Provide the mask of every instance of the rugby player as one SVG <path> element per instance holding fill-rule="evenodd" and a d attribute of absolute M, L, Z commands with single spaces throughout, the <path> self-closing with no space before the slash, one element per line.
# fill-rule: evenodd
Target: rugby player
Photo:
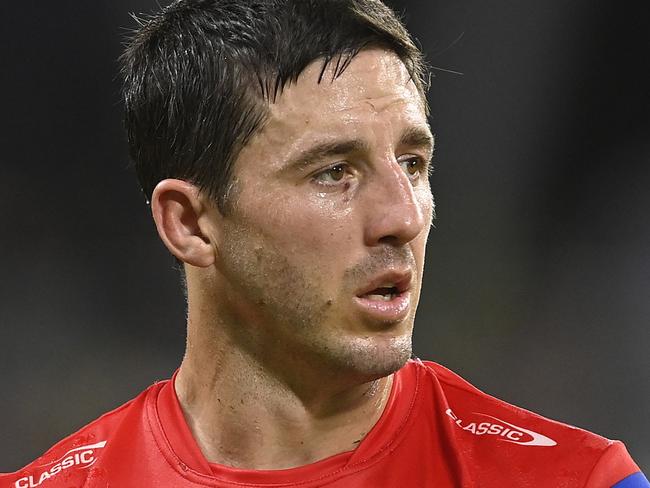
<path fill-rule="evenodd" d="M 421 54 L 394 13 L 377 0 L 180 0 L 144 21 L 122 55 L 127 128 L 132 156 L 161 240 L 182 265 L 187 295 L 187 350 L 172 379 L 154 384 L 136 398 L 77 431 L 22 470 L 0 476 L 0 486 L 17 488 L 128 487 L 446 487 L 625 488 L 650 486 L 622 443 L 544 418 L 483 393 L 440 365 L 411 358 L 411 334 L 422 282 L 425 247 L 435 208 L 427 176 L 434 142 L 427 122 L 426 75 Z"/>

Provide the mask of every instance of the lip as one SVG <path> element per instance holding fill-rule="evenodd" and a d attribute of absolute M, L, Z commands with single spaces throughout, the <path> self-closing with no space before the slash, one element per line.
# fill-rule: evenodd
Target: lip
<path fill-rule="evenodd" d="M 411 303 L 411 288 L 412 274 L 410 270 L 402 271 L 392 270 L 372 278 L 369 282 L 357 291 L 354 300 L 355 304 L 361 309 L 363 313 L 383 322 L 397 322 L 405 319 L 408 315 Z M 397 294 L 392 299 L 387 301 L 381 300 L 372 300 L 364 296 L 379 287 L 391 282 L 397 290 Z"/>
<path fill-rule="evenodd" d="M 397 289 L 397 293 L 401 294 L 410 290 L 411 288 L 411 280 L 414 274 L 409 270 L 404 271 L 392 270 L 373 277 L 371 280 L 362 287 L 364 288 L 359 288 L 354 294 L 359 298 L 375 289 L 385 285 L 387 283 L 393 283 Z"/>
<path fill-rule="evenodd" d="M 411 299 L 411 294 L 408 290 L 398 294 L 392 299 L 387 301 L 379 300 L 373 300 L 366 298 L 355 296 L 354 301 L 356 304 L 365 314 L 383 322 L 398 322 L 404 320 L 408 315 L 410 309 Z"/>
<path fill-rule="evenodd" d="M 397 289 L 398 295 L 409 291 L 411 287 L 412 273 L 410 270 L 400 271 L 396 270 L 392 270 L 373 277 L 373 278 L 364 286 L 355 292 L 356 297 L 359 298 L 377 288 L 382 286 L 387 283 L 393 283 Z"/>

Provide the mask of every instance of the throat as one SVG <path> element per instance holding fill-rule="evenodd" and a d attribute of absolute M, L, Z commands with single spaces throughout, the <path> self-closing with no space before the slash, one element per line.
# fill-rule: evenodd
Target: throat
<path fill-rule="evenodd" d="M 249 380 L 245 384 L 256 386 L 256 392 L 245 391 L 241 382 L 223 382 L 215 389 L 184 375 L 182 367 L 177 377 L 175 387 L 183 413 L 192 434 L 207 461 L 211 463 L 242 469 L 257 470 L 287 469 L 310 464 L 337 454 L 355 450 L 379 419 L 387 403 L 392 385 L 392 375 L 357 387 L 350 391 L 340 393 L 341 398 L 334 397 L 330 399 L 333 404 L 343 402 L 351 406 L 345 409 L 331 408 L 323 405 L 306 407 L 304 403 L 286 391 L 267 391 L 254 381 Z M 350 402 L 346 396 L 356 396 L 358 401 Z"/>

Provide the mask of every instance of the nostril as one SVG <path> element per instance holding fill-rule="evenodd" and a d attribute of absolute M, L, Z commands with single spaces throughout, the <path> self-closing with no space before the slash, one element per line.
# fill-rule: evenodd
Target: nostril
<path fill-rule="evenodd" d="M 396 236 L 391 235 L 387 235 L 379 239 L 378 243 L 388 245 L 392 247 L 401 245 L 400 239 Z"/>

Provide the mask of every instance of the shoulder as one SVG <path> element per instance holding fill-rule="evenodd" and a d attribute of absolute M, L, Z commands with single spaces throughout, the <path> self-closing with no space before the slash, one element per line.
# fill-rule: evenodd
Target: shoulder
<path fill-rule="evenodd" d="M 480 390 L 452 371 L 436 363 L 422 360 L 420 367 L 435 381 L 439 384 L 447 404 L 446 415 L 456 426 L 476 437 L 483 436 L 494 436 L 518 445 L 545 447 L 553 447 L 562 444 L 579 444 L 588 446 L 599 451 L 607 449 L 613 441 L 583 429 L 550 419 L 492 396 Z M 533 425 L 538 431 L 530 430 Z"/>
<path fill-rule="evenodd" d="M 165 382 L 159 382 L 148 388 L 135 398 L 96 419 L 57 443 L 43 454 L 23 468 L 13 473 L 0 473 L 0 486 L 14 488 L 33 488 L 43 486 L 54 488 L 61 486 L 56 481 L 63 482 L 67 488 L 71 482 L 80 487 L 90 478 L 97 475 L 100 462 L 114 446 L 136 429 L 142 421 L 146 403 Z"/>
<path fill-rule="evenodd" d="M 620 441 L 611 440 L 586 430 L 562 423 L 508 403 L 483 392 L 447 368 L 429 361 L 413 361 L 411 367 L 421 371 L 423 391 L 439 398 L 433 402 L 449 427 L 449 432 L 475 469 L 484 469 L 488 465 L 495 469 L 513 472 L 519 481 L 526 479 L 533 483 L 539 483 L 537 479 L 565 477 L 568 486 L 609 487 L 640 470 Z"/>

